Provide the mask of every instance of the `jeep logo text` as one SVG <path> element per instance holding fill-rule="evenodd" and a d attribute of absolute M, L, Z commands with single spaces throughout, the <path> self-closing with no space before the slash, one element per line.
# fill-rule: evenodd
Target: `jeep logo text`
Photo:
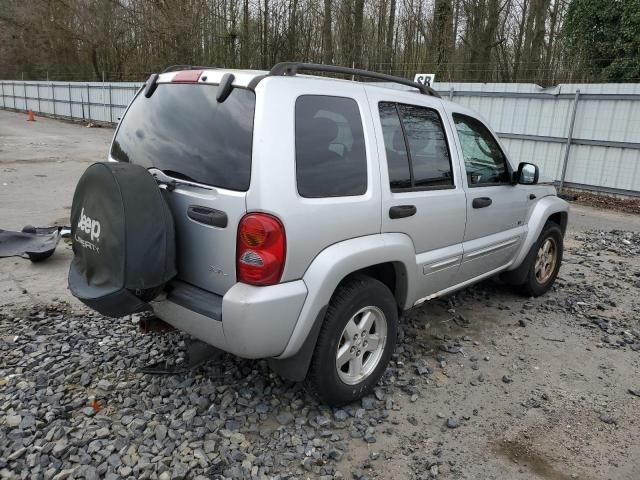
<path fill-rule="evenodd" d="M 96 220 L 92 219 L 84 214 L 84 208 L 82 208 L 80 219 L 77 228 L 86 233 L 90 235 L 91 241 L 97 241 L 99 238 L 101 230 L 100 222 Z"/>

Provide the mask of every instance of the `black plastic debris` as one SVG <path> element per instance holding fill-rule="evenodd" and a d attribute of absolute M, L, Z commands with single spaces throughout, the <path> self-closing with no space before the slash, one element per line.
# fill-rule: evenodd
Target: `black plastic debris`
<path fill-rule="evenodd" d="M 41 227 L 25 226 L 21 232 L 5 230 L 0 229 L 0 257 L 6 257 L 17 256 L 25 258 L 29 258 L 32 262 L 40 262 L 52 256 L 62 236 L 61 232 L 64 227 Z"/>

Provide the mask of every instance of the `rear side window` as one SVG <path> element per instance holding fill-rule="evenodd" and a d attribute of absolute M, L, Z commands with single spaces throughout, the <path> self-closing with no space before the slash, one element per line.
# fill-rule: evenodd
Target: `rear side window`
<path fill-rule="evenodd" d="M 367 170 L 366 153 L 362 122 L 357 102 L 351 98 L 311 95 L 298 96 L 295 106 L 295 142 L 297 187 L 300 195 L 309 198 L 362 195 L 367 191 Z"/>
<path fill-rule="evenodd" d="M 388 102 L 380 102 L 379 107 L 388 166 L 391 191 L 400 191 L 409 189 L 444 188 L 452 188 L 454 184 L 450 156 L 443 126 L 439 114 L 434 110 L 429 108 Z"/>
<path fill-rule="evenodd" d="M 115 160 L 134 163 L 148 168 L 155 167 L 174 177 L 232 190 L 245 191 L 249 188 L 251 164 L 253 127 L 255 104 L 255 93 L 245 89 L 235 88 L 224 102 L 220 103 L 216 100 L 217 85 L 179 84 L 161 84 L 149 99 L 140 94 L 133 103 L 122 120 L 111 149 L 111 155 Z"/>

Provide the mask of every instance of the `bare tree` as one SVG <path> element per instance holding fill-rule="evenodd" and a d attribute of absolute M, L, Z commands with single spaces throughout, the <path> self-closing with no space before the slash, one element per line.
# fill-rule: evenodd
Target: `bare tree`
<path fill-rule="evenodd" d="M 0 0 L 0 76 L 11 79 L 24 74 L 27 78 L 98 79 L 104 74 L 109 79 L 138 80 L 171 64 L 206 64 L 247 68 L 270 68 L 275 61 L 302 60 L 372 68 L 410 77 L 419 70 L 432 72 L 448 80 L 509 80 L 546 82 L 560 80 L 570 73 L 564 55 L 562 29 L 567 6 L 564 0 L 342 0 L 161 0 Z"/>

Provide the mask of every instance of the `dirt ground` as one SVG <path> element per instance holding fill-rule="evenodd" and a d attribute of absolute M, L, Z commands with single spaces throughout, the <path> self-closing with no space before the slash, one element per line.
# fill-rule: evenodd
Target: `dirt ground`
<path fill-rule="evenodd" d="M 634 214 L 640 214 L 640 198 L 636 197 L 621 197 L 591 192 L 579 191 L 566 189 L 561 192 L 563 197 L 568 200 L 573 201 L 579 204 L 599 208 Z"/>
<path fill-rule="evenodd" d="M 336 466 L 346 477 L 362 478 L 571 479 L 640 479 L 640 398 L 629 391 L 640 391 L 640 354 L 626 338 L 640 340 L 640 259 L 635 249 L 626 254 L 624 247 L 593 250 L 599 240 L 582 232 L 593 230 L 620 230 L 640 232 L 640 216 L 573 205 L 565 244 L 566 256 L 555 289 L 537 300 L 524 298 L 493 280 L 412 310 L 406 315 L 402 339 L 385 382 L 388 416 L 373 422 L 376 443 L 366 443 L 360 438 L 347 439 L 349 448 Z M 106 128 L 93 129 L 43 118 L 28 124 L 25 115 L 0 110 L 0 229 L 20 229 L 24 225 L 66 224 L 75 183 L 87 164 L 104 159 L 113 131 Z M 0 259 L 0 309 L 3 313 L 62 299 L 81 309 L 66 291 L 66 270 L 71 256 L 69 247 L 61 244 L 52 259 L 39 265 L 19 258 Z M 606 238 L 619 239 L 614 232 Z M 312 472 L 300 476 L 314 478 Z"/>

